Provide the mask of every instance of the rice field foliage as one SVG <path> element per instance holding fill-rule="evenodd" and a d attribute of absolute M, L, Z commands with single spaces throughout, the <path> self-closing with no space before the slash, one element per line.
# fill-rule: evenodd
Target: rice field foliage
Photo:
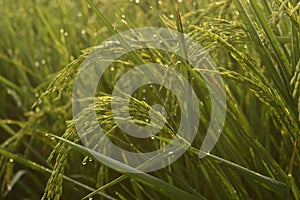
<path fill-rule="evenodd" d="M 300 3 L 296 0 L 269 0 L 255 1 L 233 0 L 213 1 L 209 0 L 131 1 L 82 0 L 72 1 L 5 1 L 0 1 L 0 66 L 0 195 L 0 199 L 42 199 L 46 200 L 71 199 L 300 199 L 300 149 L 298 144 L 300 137 Z M 152 62 L 171 67 L 182 73 L 193 87 L 198 99 L 200 119 L 197 134 L 189 148 L 179 159 L 162 169 L 147 173 L 135 173 L 121 172 L 108 167 L 97 160 L 84 146 L 77 134 L 74 122 L 82 123 L 87 135 L 93 132 L 83 115 L 72 116 L 72 96 L 74 81 L 82 64 L 90 53 L 96 50 L 109 54 L 119 50 L 114 45 L 98 45 L 105 39 L 122 31 L 139 27 L 163 27 L 179 31 L 201 44 L 214 61 L 225 83 L 227 106 L 225 124 L 220 138 L 213 150 L 202 159 L 198 157 L 200 147 L 210 122 L 211 104 L 207 87 L 199 70 L 171 52 L 153 49 L 143 49 L 124 55 L 113 61 L 109 68 L 100 79 L 94 103 L 85 109 L 89 112 L 96 112 L 99 124 L 108 138 L 115 144 L 129 151 L 137 152 L 152 151 L 166 146 L 176 135 L 181 115 L 178 99 L 170 90 L 155 84 L 144 85 L 131 96 L 129 110 L 134 122 L 141 126 L 149 125 L 149 110 L 152 104 L 163 103 L 167 111 L 167 117 L 155 112 L 155 121 L 167 121 L 161 131 L 152 138 L 141 140 L 128 135 L 118 128 L 111 109 L 111 102 L 123 102 L 122 98 L 112 97 L 111 93 L 115 84 L 123 74 L 138 65 Z M 203 51 L 194 48 L 192 52 L 185 52 L 187 56 L 191 56 L 195 59 L 203 57 Z M 185 51 L 183 38 L 178 38 L 177 51 Z M 157 162 L 168 162 L 168 158 L 156 156 Z M 115 164 L 109 157 L 99 155 L 108 163 Z M 146 168 L 152 163 L 145 162 L 139 169 Z M 126 41 L 120 41 L 120 47 L 126 48 Z M 121 106 L 117 112 L 124 112 Z M 99 141 L 98 145 L 107 145 Z"/>

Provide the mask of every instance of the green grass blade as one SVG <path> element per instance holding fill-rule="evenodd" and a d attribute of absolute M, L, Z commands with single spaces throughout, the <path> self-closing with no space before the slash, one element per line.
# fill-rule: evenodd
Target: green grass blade
<path fill-rule="evenodd" d="M 144 184 L 149 186 L 155 190 L 159 192 L 161 192 L 165 195 L 173 199 L 179 200 L 184 199 L 189 199 L 194 200 L 205 199 L 204 197 L 200 196 L 196 196 L 192 194 L 186 192 L 157 178 L 148 174 L 144 173 L 136 169 L 134 169 L 124 164 L 103 155 L 93 151 L 93 154 L 102 159 L 111 166 L 116 169 L 124 170 L 125 172 L 123 172 L 125 175 Z M 88 150 L 84 147 L 80 145 L 76 144 L 58 136 L 52 135 L 54 137 L 58 139 L 66 144 L 70 146 L 75 150 L 87 156 L 91 156 L 90 151 L 92 151 L 93 150 Z M 126 172 L 127 171 L 134 171 L 137 173 L 130 173 Z"/>
<path fill-rule="evenodd" d="M 249 36 L 252 40 L 254 44 L 254 45 L 258 52 L 264 60 L 265 66 L 266 64 L 266 69 L 269 73 L 273 80 L 275 84 L 278 88 L 281 93 L 284 97 L 288 97 L 289 96 L 288 91 L 286 87 L 285 82 L 280 75 L 280 74 L 279 70 L 275 67 L 268 50 L 265 46 L 261 40 L 259 32 L 257 30 L 254 25 L 254 21 L 250 19 L 250 18 L 245 8 L 240 0 L 233 0 L 234 3 L 243 21 L 245 26 L 247 29 Z"/>
<path fill-rule="evenodd" d="M 1 155 L 14 160 L 14 161 L 19 163 L 24 166 L 36 171 L 37 171 L 50 175 L 52 172 L 52 170 L 27 159 L 19 155 L 14 154 L 10 152 L 5 149 L 0 147 L 0 153 Z M 83 188 L 90 191 L 94 191 L 95 189 L 91 187 L 73 179 L 66 176 L 62 177 L 66 180 L 70 181 L 70 182 Z M 98 194 L 100 194 L 108 199 L 115 200 L 115 199 L 103 193 L 99 193 L 98 191 Z"/>

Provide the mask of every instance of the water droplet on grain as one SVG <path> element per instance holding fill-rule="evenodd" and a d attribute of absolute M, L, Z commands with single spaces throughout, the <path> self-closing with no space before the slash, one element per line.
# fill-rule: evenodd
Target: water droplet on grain
<path fill-rule="evenodd" d="M 38 61 L 35 61 L 34 65 L 35 67 L 39 67 L 40 65 Z"/>
<path fill-rule="evenodd" d="M 71 55 L 69 58 L 70 60 L 71 61 L 75 59 L 75 57 Z"/>
<path fill-rule="evenodd" d="M 44 135 L 47 137 L 50 135 L 47 133 Z"/>
<path fill-rule="evenodd" d="M 156 138 L 153 136 L 149 137 L 153 140 Z"/>
<path fill-rule="evenodd" d="M 121 18 L 124 19 L 125 19 L 125 15 L 121 15 Z"/>
<path fill-rule="evenodd" d="M 14 54 L 13 53 L 12 49 L 7 49 L 7 53 L 10 55 Z"/>
<path fill-rule="evenodd" d="M 113 71 L 115 70 L 114 67 L 111 67 L 110 70 Z"/>
<path fill-rule="evenodd" d="M 11 157 L 9 160 L 10 163 L 14 162 L 14 161 Z"/>

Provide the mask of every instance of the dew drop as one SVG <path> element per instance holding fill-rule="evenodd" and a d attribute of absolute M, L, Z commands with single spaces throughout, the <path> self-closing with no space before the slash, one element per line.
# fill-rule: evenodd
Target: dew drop
<path fill-rule="evenodd" d="M 84 29 L 82 29 L 81 32 L 82 35 L 85 35 L 86 34 L 86 30 Z"/>
<path fill-rule="evenodd" d="M 69 58 L 70 60 L 71 61 L 75 59 L 75 57 L 71 55 Z"/>
<path fill-rule="evenodd" d="M 116 69 L 113 67 L 111 67 L 110 70 L 113 71 Z"/>
<path fill-rule="evenodd" d="M 133 147 L 134 146 L 133 143 L 130 143 L 130 146 Z"/>
<path fill-rule="evenodd" d="M 153 136 L 151 136 L 150 139 L 154 140 L 156 138 Z"/>
<path fill-rule="evenodd" d="M 12 49 L 7 49 L 7 53 L 10 55 L 14 54 L 13 53 Z"/>
<path fill-rule="evenodd" d="M 37 61 L 35 61 L 34 65 L 35 67 L 39 67 L 40 65 L 41 64 Z"/>
<path fill-rule="evenodd" d="M 171 151 L 167 153 L 170 155 L 173 155 L 174 153 L 175 152 Z"/>
<path fill-rule="evenodd" d="M 40 108 L 38 107 L 36 107 L 35 110 L 35 112 L 40 112 Z"/>
<path fill-rule="evenodd" d="M 87 164 L 86 161 L 83 161 L 82 164 L 84 166 Z"/>
<path fill-rule="evenodd" d="M 51 137 L 51 140 L 55 140 L 55 138 L 53 137 Z"/>
<path fill-rule="evenodd" d="M 66 38 L 68 36 L 68 32 L 65 32 L 64 35 Z"/>
<path fill-rule="evenodd" d="M 143 89 L 142 92 L 145 93 L 146 93 L 146 89 Z"/>
<path fill-rule="evenodd" d="M 41 62 L 42 65 L 46 64 L 46 60 L 44 59 L 42 59 Z"/>
<path fill-rule="evenodd" d="M 50 135 L 47 133 L 44 135 L 47 137 Z"/>
<path fill-rule="evenodd" d="M 9 160 L 10 163 L 13 163 L 14 161 L 11 157 Z"/>
<path fill-rule="evenodd" d="M 37 102 L 38 105 L 42 104 L 42 100 L 40 98 Z"/>
<path fill-rule="evenodd" d="M 139 0 L 135 0 L 136 5 L 137 4 L 141 2 Z"/>
<path fill-rule="evenodd" d="M 121 18 L 124 19 L 126 18 L 125 15 L 121 15 Z"/>

